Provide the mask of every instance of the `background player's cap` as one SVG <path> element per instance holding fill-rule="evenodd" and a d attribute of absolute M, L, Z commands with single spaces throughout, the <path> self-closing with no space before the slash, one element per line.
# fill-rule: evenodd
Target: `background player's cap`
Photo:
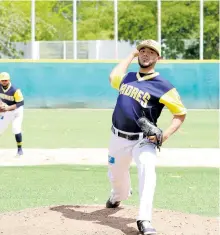
<path fill-rule="evenodd" d="M 3 73 L 0 73 L 0 80 L 10 80 L 10 76 L 9 73 L 5 72 L 1 72 Z"/>
<path fill-rule="evenodd" d="M 142 48 L 147 47 L 152 49 L 157 52 L 160 57 L 161 55 L 161 49 L 160 44 L 156 41 L 149 39 L 147 40 L 143 40 L 145 41 L 139 42 L 141 43 L 137 45 L 137 49 L 138 51 Z"/>

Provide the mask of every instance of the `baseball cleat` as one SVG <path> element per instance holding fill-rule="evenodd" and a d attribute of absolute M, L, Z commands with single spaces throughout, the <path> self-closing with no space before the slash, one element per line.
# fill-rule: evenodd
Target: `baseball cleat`
<path fill-rule="evenodd" d="M 143 235 L 154 235 L 156 234 L 156 230 L 154 229 L 149 221 L 145 220 L 139 220 L 137 221 L 137 225 L 139 232 Z"/>
<path fill-rule="evenodd" d="M 19 157 L 23 155 L 23 150 L 22 149 L 18 149 L 18 151 L 16 155 L 16 157 Z"/>
<path fill-rule="evenodd" d="M 114 203 L 113 204 L 110 200 L 110 197 L 106 203 L 106 208 L 115 208 L 119 207 L 120 203 L 120 201 L 118 201 Z"/>

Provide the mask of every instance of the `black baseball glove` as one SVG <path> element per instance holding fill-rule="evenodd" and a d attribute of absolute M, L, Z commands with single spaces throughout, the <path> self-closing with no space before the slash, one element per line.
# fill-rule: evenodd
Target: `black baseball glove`
<path fill-rule="evenodd" d="M 138 124 L 146 137 L 153 136 L 157 137 L 156 138 L 156 140 L 155 144 L 159 150 L 162 145 L 163 135 L 163 131 L 159 128 L 156 126 L 145 117 L 140 117 L 142 118 L 139 118 L 137 122 L 138 122 Z"/>
<path fill-rule="evenodd" d="M 8 105 L 0 100 L 0 112 L 5 112 L 7 108 Z"/>

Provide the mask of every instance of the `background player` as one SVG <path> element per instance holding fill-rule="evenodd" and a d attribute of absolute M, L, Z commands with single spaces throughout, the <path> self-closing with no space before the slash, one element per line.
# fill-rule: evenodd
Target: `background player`
<path fill-rule="evenodd" d="M 139 44 L 136 50 L 130 54 L 127 58 L 119 63 L 113 70 L 110 75 L 110 82 L 113 88 L 120 90 L 112 118 L 112 133 L 109 148 L 108 173 L 112 189 L 111 195 L 106 204 L 106 208 L 114 208 L 119 206 L 121 201 L 127 199 L 131 193 L 131 189 L 129 167 L 133 157 L 138 169 L 139 191 L 139 196 L 140 200 L 139 211 L 137 219 L 137 224 L 139 231 L 143 234 L 156 234 L 156 230 L 151 226 L 153 201 L 156 183 L 156 175 L 155 171 L 156 159 L 155 136 L 145 138 L 137 122 L 139 118 L 144 116 L 156 125 L 162 110 L 165 106 L 172 112 L 173 118 L 170 126 L 163 132 L 163 142 L 169 138 L 181 125 L 185 119 L 186 111 L 177 91 L 171 83 L 161 77 L 159 73 L 154 70 L 155 63 L 160 59 L 161 53 L 160 45 L 155 40 L 146 40 Z M 137 56 L 140 67 L 139 72 L 130 72 L 126 74 L 127 69 L 132 60 Z"/>
<path fill-rule="evenodd" d="M 20 89 L 15 88 L 11 83 L 10 79 L 10 75 L 6 72 L 2 72 L 1 74 L 0 72 L 0 98 L 2 102 L 0 102 L 0 111 L 1 115 L 0 122 L 0 135 L 2 135 L 7 128 L 10 123 L 12 123 L 12 132 L 14 133 L 17 144 L 17 156 L 19 156 L 23 155 L 22 144 L 22 133 L 21 133 L 23 117 L 23 109 L 24 101 L 23 96 Z"/>

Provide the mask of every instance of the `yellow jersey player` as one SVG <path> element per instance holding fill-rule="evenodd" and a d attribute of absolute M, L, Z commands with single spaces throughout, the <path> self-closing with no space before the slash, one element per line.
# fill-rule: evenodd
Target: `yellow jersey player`
<path fill-rule="evenodd" d="M 131 194 L 131 188 L 129 168 L 133 158 L 138 168 L 139 194 L 139 211 L 137 217 L 137 226 L 140 233 L 145 235 L 156 234 L 156 229 L 151 225 L 152 215 L 153 201 L 156 183 L 156 175 L 155 171 L 156 159 L 156 140 L 155 136 L 147 137 L 143 132 L 138 121 L 142 118 L 146 118 L 156 126 L 162 111 L 165 105 L 173 115 L 170 126 L 163 132 L 162 142 L 166 141 L 182 124 L 186 115 L 186 110 L 175 87 L 170 82 L 166 80 L 154 69 L 156 62 L 160 59 L 161 53 L 160 45 L 155 40 L 145 40 L 138 45 L 135 51 L 131 53 L 128 57 L 120 62 L 112 71 L 110 75 L 110 82 L 112 87 L 118 90 L 118 96 L 112 118 L 112 130 L 109 148 L 108 165 L 108 174 L 112 189 L 111 194 L 106 203 L 106 208 L 115 208 L 119 206 L 121 201 L 127 199 Z M 138 62 L 140 67 L 138 72 L 127 72 L 127 68 L 135 57 L 138 57 Z"/>
<path fill-rule="evenodd" d="M 15 137 L 17 144 L 17 155 L 15 156 L 19 156 L 23 155 L 22 144 L 22 131 L 23 111 L 24 101 L 23 96 L 20 89 L 18 89 L 12 85 L 9 73 L 5 72 L 1 72 L 3 73 L 0 73 L 0 123 L 0 135 L 2 135 L 7 128 L 10 123 L 12 123 L 12 131 L 15 136 Z"/>

